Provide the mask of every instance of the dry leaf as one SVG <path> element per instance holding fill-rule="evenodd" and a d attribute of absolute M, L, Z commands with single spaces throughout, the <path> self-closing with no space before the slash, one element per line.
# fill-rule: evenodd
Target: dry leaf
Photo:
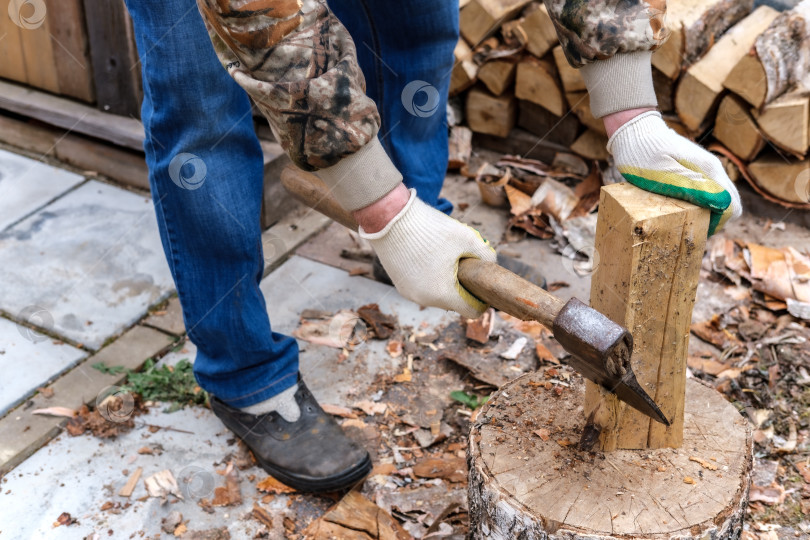
<path fill-rule="evenodd" d="M 233 506 L 241 503 L 242 499 L 238 474 L 237 469 L 233 466 L 233 462 L 229 462 L 225 472 L 225 485 L 215 489 L 214 493 L 214 497 L 210 504 L 213 506 Z"/>
<path fill-rule="evenodd" d="M 412 375 L 410 370 L 406 367 L 401 374 L 399 374 L 393 377 L 394 382 L 401 383 L 406 382 L 410 382 L 412 379 Z"/>
<path fill-rule="evenodd" d="M 433 457 L 424 460 L 413 467 L 413 474 L 418 477 L 423 478 L 442 478 L 452 482 L 462 482 L 467 479 L 466 460 L 460 457 L 454 457 L 448 459 Z"/>
<path fill-rule="evenodd" d="M 392 339 L 386 344 L 386 349 L 389 355 L 393 358 L 397 358 L 402 355 L 403 349 L 403 344 L 401 341 Z"/>
<path fill-rule="evenodd" d="M 786 493 L 783 487 L 777 484 L 773 484 L 772 486 L 766 487 L 755 485 L 751 485 L 749 496 L 749 502 L 761 502 L 767 505 L 772 505 L 781 504 L 786 499 Z"/>
<path fill-rule="evenodd" d="M 261 492 L 272 494 L 282 494 L 293 493 L 297 490 L 282 483 L 273 477 L 269 476 L 261 481 L 255 487 Z"/>
<path fill-rule="evenodd" d="M 378 402 L 374 402 L 367 400 L 361 400 L 353 405 L 353 407 L 359 409 L 364 412 L 368 416 L 373 416 L 376 414 L 384 414 L 388 406 L 384 403 Z"/>
<path fill-rule="evenodd" d="M 550 432 L 547 428 L 542 428 L 534 431 L 532 432 L 544 441 L 548 441 L 550 437 Z"/>
<path fill-rule="evenodd" d="M 262 508 L 255 502 L 251 514 L 253 518 L 267 526 L 269 529 L 273 529 L 273 520 L 271 515 L 267 511 Z"/>
<path fill-rule="evenodd" d="M 355 419 L 358 418 L 357 414 L 348 408 L 336 405 L 328 404 L 321 404 L 321 408 L 328 414 L 339 417 L 346 418 L 351 418 Z"/>

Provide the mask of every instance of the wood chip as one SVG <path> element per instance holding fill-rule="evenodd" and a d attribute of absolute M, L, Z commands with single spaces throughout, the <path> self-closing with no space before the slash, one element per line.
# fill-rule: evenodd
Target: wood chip
<path fill-rule="evenodd" d="M 225 472 L 225 485 L 216 488 L 214 492 L 214 497 L 210 504 L 213 506 L 233 506 L 241 503 L 242 499 L 239 479 L 237 469 L 233 466 L 233 462 L 229 462 Z"/>
<path fill-rule="evenodd" d="M 407 540 L 411 537 L 396 520 L 379 507 L 355 491 L 349 491 L 338 503 L 319 519 L 312 522 L 302 533 L 304 538 L 363 538 L 385 540 Z M 290 523 L 290 528 L 294 528 L 294 523 Z M 293 531 L 288 530 L 288 534 Z"/>
<path fill-rule="evenodd" d="M 689 456 L 689 460 L 700 464 L 703 467 L 709 470 L 714 471 L 718 470 L 718 466 L 712 463 L 706 461 L 700 458 L 693 456 Z"/>
<path fill-rule="evenodd" d="M 65 407 L 55 406 L 57 407 L 52 407 L 37 409 L 31 412 L 31 414 L 40 415 L 44 415 L 62 417 L 72 418 L 76 415 L 76 411 Z"/>
<path fill-rule="evenodd" d="M 468 319 L 466 322 L 466 338 L 485 345 L 488 342 L 494 328 L 495 317 L 494 316 L 494 310 L 489 308 L 477 319 Z"/>
<path fill-rule="evenodd" d="M 412 375 L 410 370 L 406 367 L 401 374 L 399 374 L 393 377 L 394 382 L 401 383 L 406 382 L 410 382 L 412 379 Z"/>
<path fill-rule="evenodd" d="M 149 496 L 157 498 L 166 498 L 170 493 L 180 499 L 184 499 L 183 498 L 176 480 L 171 471 L 167 468 L 144 479 L 144 483 Z"/>
<path fill-rule="evenodd" d="M 273 520 L 271 515 L 265 510 L 258 505 L 255 502 L 253 508 L 251 512 L 251 516 L 258 521 L 262 523 L 270 529 L 274 528 L 273 527 Z"/>
<path fill-rule="evenodd" d="M 143 472 L 142 467 L 138 467 L 132 474 L 128 479 L 125 485 L 119 490 L 118 495 L 124 497 L 130 497 L 136 486 Z"/>
<path fill-rule="evenodd" d="M 542 428 L 534 431 L 532 432 L 544 441 L 548 441 L 550 437 L 550 432 L 547 428 Z"/>
<path fill-rule="evenodd" d="M 687 484 L 696 484 L 696 482 L 692 477 L 688 477 L 688 476 L 683 478 L 683 482 Z"/>
<path fill-rule="evenodd" d="M 391 358 L 397 358 L 402 355 L 403 351 L 403 344 L 401 341 L 392 339 L 388 342 L 386 346 L 386 350 Z"/>

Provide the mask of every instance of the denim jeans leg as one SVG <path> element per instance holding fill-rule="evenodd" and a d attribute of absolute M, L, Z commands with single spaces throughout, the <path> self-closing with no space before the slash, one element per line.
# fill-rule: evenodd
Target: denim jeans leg
<path fill-rule="evenodd" d="M 253 127 L 249 98 L 219 64 L 194 0 L 126 0 L 132 18 L 142 67 L 144 94 L 142 117 L 146 133 L 145 148 L 151 189 L 163 246 L 177 289 L 188 334 L 199 350 L 193 369 L 200 386 L 234 407 L 242 407 L 258 403 L 296 384 L 298 369 L 298 348 L 295 339 L 272 332 L 264 298 L 259 288 L 264 263 L 259 220 L 263 185 L 263 158 Z"/>
<path fill-rule="evenodd" d="M 360 65 L 365 75 L 368 95 L 377 103 L 382 119 L 380 138 L 393 161 L 402 173 L 407 186 L 415 189 L 424 201 L 449 214 L 453 204 L 439 196 L 444 181 L 448 158 L 448 128 L 446 120 L 446 106 L 454 57 L 453 52 L 459 36 L 459 0 L 328 0 L 329 6 L 347 28 L 355 41 Z"/>

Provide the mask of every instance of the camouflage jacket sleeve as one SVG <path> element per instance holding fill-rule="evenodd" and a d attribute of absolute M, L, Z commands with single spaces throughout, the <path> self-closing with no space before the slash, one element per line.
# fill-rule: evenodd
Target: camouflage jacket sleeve
<path fill-rule="evenodd" d="M 664 22 L 666 11 L 666 0 L 543 0 L 553 20 L 559 37 L 569 62 L 576 68 L 595 61 L 608 59 L 619 53 L 629 53 L 653 50 L 661 46 L 669 35 Z"/>
<path fill-rule="evenodd" d="M 365 95 L 365 81 L 357 62 L 355 45 L 345 28 L 327 7 L 325 0 L 197 0 L 216 52 L 224 66 L 237 83 L 248 92 L 269 122 L 280 143 L 296 165 L 305 170 L 320 170 L 339 202 L 350 211 L 378 200 L 402 179 L 377 140 L 380 118 L 375 103 Z"/>

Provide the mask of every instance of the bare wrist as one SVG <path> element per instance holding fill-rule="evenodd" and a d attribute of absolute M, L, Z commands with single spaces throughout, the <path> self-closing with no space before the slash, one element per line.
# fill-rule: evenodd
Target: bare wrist
<path fill-rule="evenodd" d="M 603 117 L 603 121 L 607 132 L 608 137 L 610 137 L 623 125 L 639 115 L 647 112 L 657 110 L 653 107 L 644 107 L 642 108 L 630 109 L 610 114 Z"/>
<path fill-rule="evenodd" d="M 394 189 L 377 201 L 352 213 L 355 219 L 363 230 L 367 233 L 376 233 L 383 229 L 405 206 L 410 198 L 410 193 L 403 183 L 399 183 Z"/>

